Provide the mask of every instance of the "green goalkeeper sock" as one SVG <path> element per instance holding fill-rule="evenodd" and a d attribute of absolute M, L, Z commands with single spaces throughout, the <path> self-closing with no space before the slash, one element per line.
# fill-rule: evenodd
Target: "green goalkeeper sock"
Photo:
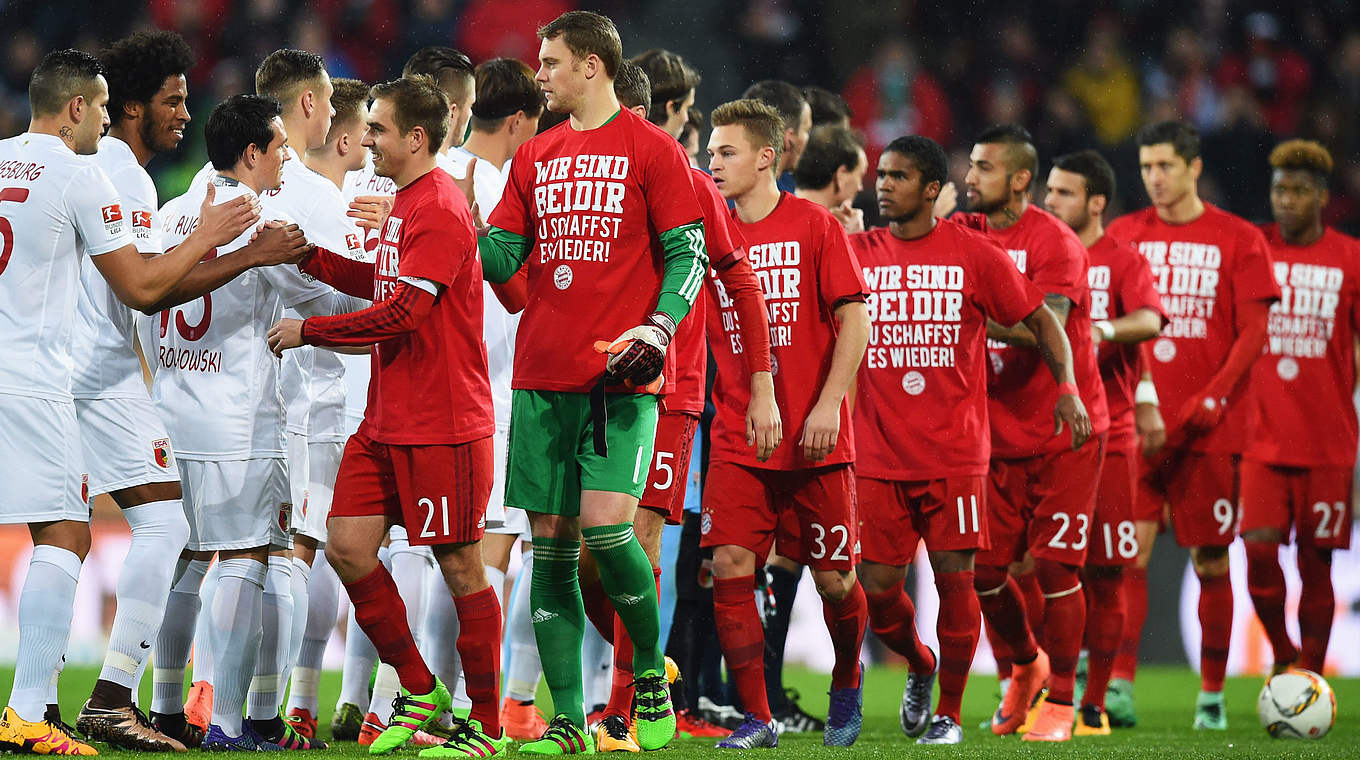
<path fill-rule="evenodd" d="M 545 678 L 551 694 L 556 713 L 565 716 L 582 729 L 586 729 L 581 658 L 586 618 L 578 581 L 579 541 L 534 536 L 533 541 L 534 559 L 530 591 L 533 627 Z"/>
<path fill-rule="evenodd" d="M 637 540 L 631 524 L 619 524 L 582 530 L 583 539 L 599 566 L 602 585 L 633 643 L 634 659 L 634 673 L 637 677 L 650 670 L 664 672 L 664 656 L 659 647 L 659 608 L 654 575 L 650 561 Z"/>

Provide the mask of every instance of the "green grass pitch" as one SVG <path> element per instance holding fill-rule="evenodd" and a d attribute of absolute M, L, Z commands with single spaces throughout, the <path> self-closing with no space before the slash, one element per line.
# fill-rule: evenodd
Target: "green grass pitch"
<path fill-rule="evenodd" d="M 977 676 L 970 680 L 964 703 L 964 743 L 956 747 L 916 747 L 898 730 L 897 711 L 905 676 L 901 669 L 871 668 L 866 675 L 864 731 L 854 748 L 822 748 L 820 735 L 782 735 L 779 749 L 752 752 L 758 758 L 868 758 L 890 760 L 914 756 L 979 760 L 995 758 L 1096 758 L 1135 757 L 1156 759 L 1197 758 L 1360 758 L 1360 679 L 1332 679 L 1338 702 L 1337 725 L 1327 737 L 1318 741 L 1272 740 L 1259 725 L 1254 709 L 1261 682 L 1260 678 L 1230 678 L 1226 690 L 1230 729 L 1224 734 L 1196 732 L 1190 728 L 1198 678 L 1186 668 L 1145 667 L 1139 671 L 1137 702 L 1140 724 L 1136 729 L 1116 730 L 1111 737 L 1081 738 L 1063 746 L 1024 744 L 1016 737 L 995 737 L 977 726 L 997 705 L 995 677 Z M 97 669 L 71 667 L 64 670 L 61 681 L 62 710 L 67 720 L 72 723 L 97 674 Z M 828 676 L 790 668 L 785 684 L 801 690 L 804 707 L 815 714 L 825 714 Z M 709 740 L 678 740 L 659 754 L 659 760 L 686 760 L 736 754 L 714 749 Z M 321 683 L 322 736 L 328 735 L 328 724 L 339 686 L 339 673 L 327 672 Z M 315 755 L 357 758 L 368 754 L 354 743 L 342 743 Z M 138 753 L 116 751 L 100 745 L 101 754 L 129 759 Z M 0 672 L 3 683 L 10 683 L 12 669 Z M 395 753 L 399 756 L 415 757 L 413 750 Z M 149 685 L 144 691 L 144 703 L 149 702 Z M 547 694 L 541 691 L 542 703 L 547 705 Z"/>

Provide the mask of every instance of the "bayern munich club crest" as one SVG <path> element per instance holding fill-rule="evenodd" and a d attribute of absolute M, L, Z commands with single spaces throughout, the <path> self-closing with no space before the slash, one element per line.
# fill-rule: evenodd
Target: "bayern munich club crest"
<path fill-rule="evenodd" d="M 157 466 L 163 469 L 168 469 L 170 462 L 170 444 L 168 439 L 158 439 L 152 442 L 154 460 Z"/>
<path fill-rule="evenodd" d="M 924 376 L 920 372 L 912 370 L 908 372 L 903 376 L 902 383 L 902 387 L 905 392 L 912 396 L 920 395 L 925 389 L 926 384 Z"/>
<path fill-rule="evenodd" d="M 1299 376 L 1299 367 L 1298 363 L 1293 357 L 1287 356 L 1283 356 L 1278 361 L 1276 367 L 1277 374 L 1283 381 L 1293 381 Z"/>
<path fill-rule="evenodd" d="M 701 535 L 708 535 L 712 528 L 712 518 L 710 512 L 704 511 L 701 515 Z"/>
<path fill-rule="evenodd" d="M 573 278 L 573 273 L 571 268 L 567 264 L 562 264 L 557 267 L 553 275 L 553 281 L 555 286 L 560 290 L 566 290 L 572 284 Z"/>
<path fill-rule="evenodd" d="M 1176 357 L 1176 346 L 1174 341 L 1168 338 L 1160 338 L 1153 344 L 1153 353 L 1156 359 L 1163 363 L 1169 363 Z"/>

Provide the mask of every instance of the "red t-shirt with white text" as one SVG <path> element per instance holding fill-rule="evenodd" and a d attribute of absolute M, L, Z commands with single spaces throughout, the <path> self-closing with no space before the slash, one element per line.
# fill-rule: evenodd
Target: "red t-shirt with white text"
<path fill-rule="evenodd" d="M 785 437 L 768 462 L 758 462 L 746 441 L 745 417 L 750 396 L 749 375 L 745 356 L 735 350 L 731 336 L 738 334 L 732 319 L 724 319 L 716 299 L 709 299 L 708 327 L 717 373 L 713 393 L 716 413 L 711 430 L 711 459 L 771 470 L 793 470 L 855 461 L 854 441 L 848 397 L 841 403 L 839 432 L 835 449 L 826 459 L 815 463 L 805 458 L 799 442 L 806 419 L 816 402 L 829 373 L 837 334 L 834 308 L 845 301 L 863 300 L 868 291 L 859 266 L 842 226 L 825 208 L 787 193 L 781 193 L 778 204 L 767 217 L 750 225 L 736 219 L 736 228 L 746 242 L 748 258 L 762 286 L 769 315 L 773 380 Z"/>
<path fill-rule="evenodd" d="M 931 232 L 915 240 L 900 240 L 883 227 L 850 236 L 870 292 L 866 301 L 872 323 L 868 349 L 861 367 L 854 418 L 858 451 L 856 474 L 879 479 L 913 481 L 986 474 L 991 449 L 988 419 L 986 319 L 1014 326 L 1042 305 L 1044 294 L 1021 274 L 1003 250 L 983 234 L 942 219 Z"/>
<path fill-rule="evenodd" d="M 1307 246 L 1286 245 L 1274 224 L 1263 227 L 1272 254 L 1274 275 L 1284 297 L 1270 308 L 1268 345 L 1252 367 L 1248 394 L 1252 435 L 1244 453 L 1244 458 L 1276 465 L 1299 467 L 1353 467 L 1356 458 L 1357 416 L 1351 393 L 1355 387 L 1354 340 L 1360 325 L 1360 243 L 1329 228 L 1317 242 Z"/>
<path fill-rule="evenodd" d="M 1153 361 L 1150 369 L 1159 394 L 1161 411 L 1169 432 L 1181 426 L 1180 411 L 1186 400 L 1201 393 L 1224 363 L 1238 334 L 1237 313 L 1239 305 L 1254 301 L 1274 302 L 1281 295 L 1272 273 L 1270 252 L 1262 232 L 1246 221 L 1205 202 L 1203 214 L 1192 222 L 1174 225 L 1162 221 L 1152 206 L 1115 219 L 1107 228 L 1107 235 L 1134 246 L 1148 261 L 1165 310 L 1170 320 L 1152 346 Z M 1247 383 L 1241 382 L 1228 398 L 1228 411 L 1213 429 L 1190 440 L 1189 449 L 1201 452 L 1240 454 L 1246 444 L 1248 415 L 1241 412 Z"/>

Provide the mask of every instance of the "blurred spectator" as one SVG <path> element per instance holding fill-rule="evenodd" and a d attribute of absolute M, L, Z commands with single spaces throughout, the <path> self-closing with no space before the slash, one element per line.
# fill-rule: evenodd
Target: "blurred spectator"
<path fill-rule="evenodd" d="M 1164 55 L 1160 61 L 1155 61 L 1147 75 L 1147 88 L 1152 97 L 1170 104 L 1178 114 L 1198 128 L 1202 133 L 1211 131 L 1219 125 L 1221 103 L 1217 85 L 1209 73 L 1209 59 L 1201 41 L 1189 27 L 1176 27 L 1168 34 Z M 1144 118 L 1144 124 L 1152 120 Z"/>
<path fill-rule="evenodd" d="M 1063 75 L 1063 86 L 1084 108 L 1101 143 L 1106 146 L 1114 146 L 1132 136 L 1142 122 L 1138 76 L 1119 48 L 1116 27 L 1106 18 L 1093 23 L 1081 59 Z"/>
<path fill-rule="evenodd" d="M 922 68 L 914 48 L 898 35 L 888 35 L 880 45 L 874 57 L 851 76 L 844 89 L 843 96 L 853 115 L 850 122 L 866 136 L 865 150 L 870 166 L 876 166 L 880 151 L 895 137 L 907 134 L 924 135 L 944 145 L 949 145 L 952 138 L 952 122 L 951 109 L 945 92 L 933 76 Z"/>
<path fill-rule="evenodd" d="M 540 43 L 536 33 L 538 27 L 552 20 L 562 13 L 573 9 L 574 4 L 565 0 L 469 0 L 460 27 L 457 48 L 465 53 L 475 62 L 501 57 L 515 58 L 530 63 L 536 70 Z"/>
<path fill-rule="evenodd" d="M 1297 52 L 1279 42 L 1280 24 L 1275 15 L 1265 12 L 1255 12 L 1246 17 L 1246 45 L 1244 51 L 1228 53 L 1219 64 L 1217 77 L 1223 87 L 1244 86 L 1249 88 L 1262 105 L 1266 124 L 1276 134 L 1293 134 L 1297 128 L 1312 75 L 1307 61 Z"/>

